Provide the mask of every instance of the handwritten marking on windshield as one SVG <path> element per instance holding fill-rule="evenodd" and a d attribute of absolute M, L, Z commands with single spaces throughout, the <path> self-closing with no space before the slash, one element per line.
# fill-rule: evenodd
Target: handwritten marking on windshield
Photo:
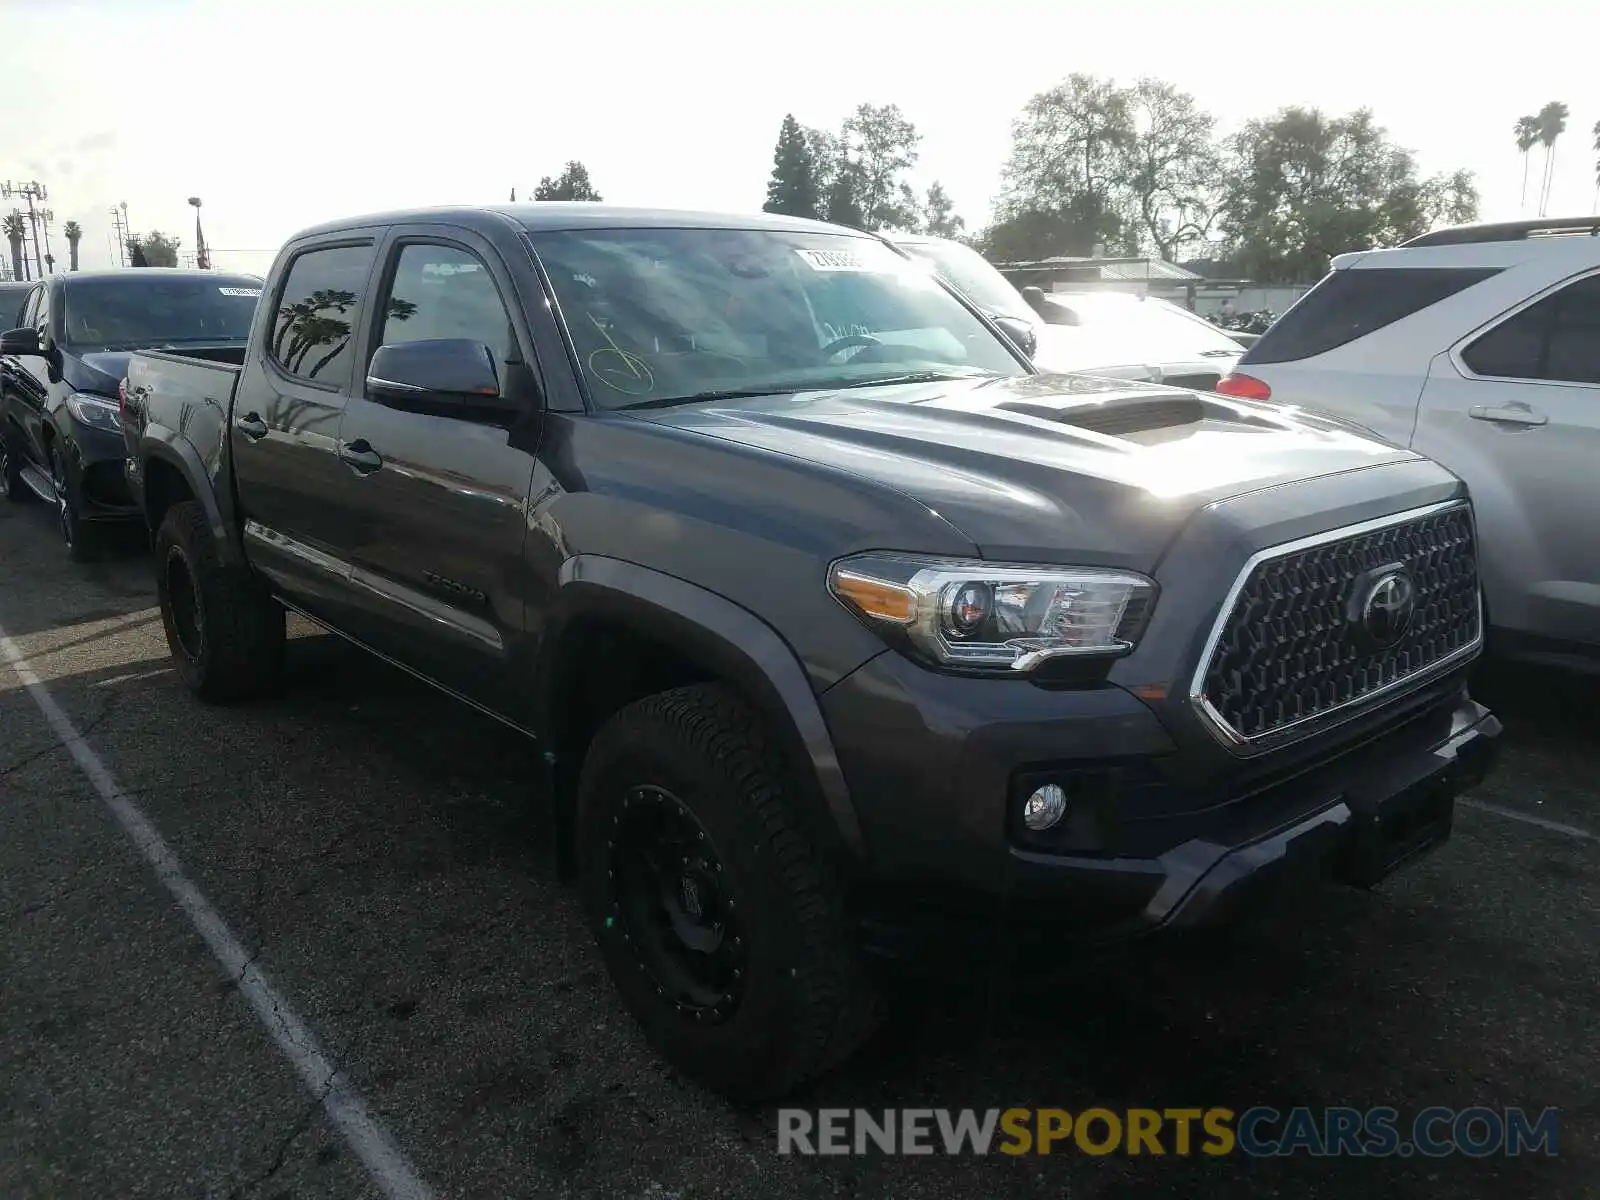
<path fill-rule="evenodd" d="M 591 352 L 586 361 L 590 372 L 597 380 L 613 390 L 630 395 L 646 395 L 654 390 L 655 382 L 652 370 L 642 358 L 620 348 L 604 327 L 591 313 L 589 320 L 609 345 Z"/>

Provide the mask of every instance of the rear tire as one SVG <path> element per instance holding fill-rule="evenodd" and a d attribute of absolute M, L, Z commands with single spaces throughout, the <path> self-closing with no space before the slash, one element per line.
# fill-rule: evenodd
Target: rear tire
<path fill-rule="evenodd" d="M 282 679 L 286 636 L 286 615 L 261 581 L 246 568 L 223 565 L 202 506 L 190 500 L 170 507 L 154 539 L 158 598 L 169 648 L 178 674 L 191 691 L 210 702 L 225 702 L 258 696 L 272 691 Z"/>
<path fill-rule="evenodd" d="M 881 1016 L 880 993 L 869 976 L 844 914 L 842 883 L 827 856 L 807 835 L 786 789 L 784 765 L 757 716 L 725 688 L 709 685 L 680 688 L 641 700 L 617 713 L 599 732 L 587 753 L 579 786 L 577 825 L 579 873 L 587 916 L 614 982 L 651 1043 L 677 1069 L 736 1101 L 753 1102 L 781 1096 L 848 1057 L 871 1035 Z"/>

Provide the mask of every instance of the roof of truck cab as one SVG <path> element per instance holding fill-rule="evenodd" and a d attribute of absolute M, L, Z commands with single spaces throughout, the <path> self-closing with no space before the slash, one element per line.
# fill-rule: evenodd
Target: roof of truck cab
<path fill-rule="evenodd" d="M 802 232 L 827 232 L 871 236 L 856 230 L 809 219 L 766 213 L 735 213 L 614 206 L 589 202 L 546 201 L 482 206 L 448 206 L 365 214 L 332 221 L 300 231 L 293 240 L 351 229 L 402 224 L 441 224 L 480 229 L 509 220 L 530 232 L 592 228 L 726 228 Z"/>
<path fill-rule="evenodd" d="M 261 277 L 246 272 L 157 267 L 127 267 L 60 273 L 53 276 L 67 283 L 76 283 L 101 280 L 115 280 L 130 281 L 148 278 L 170 279 L 175 278 L 226 279 L 261 281 Z"/>

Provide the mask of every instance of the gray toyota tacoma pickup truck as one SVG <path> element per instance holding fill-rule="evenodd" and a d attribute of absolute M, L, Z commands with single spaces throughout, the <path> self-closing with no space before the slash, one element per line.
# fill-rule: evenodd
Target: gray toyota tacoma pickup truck
<path fill-rule="evenodd" d="M 544 750 L 528 799 L 547 806 L 612 978 L 653 1043 L 678 1067 L 734 1097 L 777 1096 L 850 1054 L 881 1015 L 871 955 L 920 922 L 1046 920 L 1066 939 L 1117 937 L 1219 917 L 1279 881 L 1331 877 L 1364 887 L 1448 837 L 1456 795 L 1489 771 L 1499 724 L 1465 689 L 1482 637 L 1473 513 L 1462 483 L 1435 463 L 1328 419 L 1208 394 L 1040 374 L 985 315 L 877 238 L 809 221 L 550 204 L 392 212 L 307 229 L 282 249 L 236 364 L 142 351 L 130 359 L 123 418 L 128 477 L 153 529 L 160 608 L 178 674 L 202 698 L 235 700 L 274 686 L 285 658 L 285 609 L 300 613 L 537 740 Z"/>

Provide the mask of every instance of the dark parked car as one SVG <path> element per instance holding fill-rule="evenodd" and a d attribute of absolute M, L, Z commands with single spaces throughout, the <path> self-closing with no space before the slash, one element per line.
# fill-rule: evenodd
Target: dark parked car
<path fill-rule="evenodd" d="M 863 946 L 894 947 L 894 929 L 1045 920 L 1074 935 L 1119 936 L 1221 916 L 1267 881 L 1335 878 L 1366 886 L 1447 839 L 1456 795 L 1488 771 L 1499 723 L 1465 691 L 1482 636 L 1472 510 L 1460 480 L 1426 458 L 1300 411 L 1173 389 L 1040 374 L 970 303 L 875 237 L 811 221 L 546 204 L 388 213 L 333 223 L 296 235 L 279 255 L 238 366 L 159 351 L 133 354 L 127 375 L 129 472 L 155 536 L 156 589 L 177 674 L 200 696 L 225 701 L 275 686 L 285 659 L 285 608 L 300 612 L 539 741 L 544 751 L 527 788 L 574 864 L 593 931 L 615 983 L 653 1043 L 681 1069 L 740 1097 L 779 1094 L 851 1053 L 881 1014 Z"/>
<path fill-rule="evenodd" d="M 21 324 L 20 316 L 25 299 L 32 287 L 32 283 L 7 281 L 0 283 L 0 322 L 6 330 Z"/>
<path fill-rule="evenodd" d="M 14 325 L 0 336 L 0 493 L 16 502 L 34 495 L 56 507 L 63 540 L 74 559 L 92 557 L 100 522 L 140 516 L 125 486 L 119 396 L 129 351 L 145 346 L 181 347 L 192 355 L 243 344 L 262 288 L 258 276 L 151 268 L 72 273 L 54 276 L 31 286 Z"/>

